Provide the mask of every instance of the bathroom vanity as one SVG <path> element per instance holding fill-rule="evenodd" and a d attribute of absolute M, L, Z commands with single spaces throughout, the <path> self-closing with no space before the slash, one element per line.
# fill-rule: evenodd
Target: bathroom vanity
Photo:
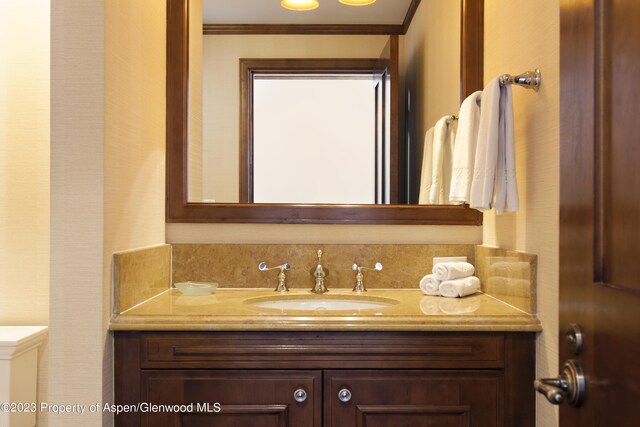
<path fill-rule="evenodd" d="M 311 311 L 264 308 L 252 303 L 258 300 L 283 298 L 272 291 L 263 289 L 221 290 L 209 297 L 186 297 L 173 289 L 115 316 L 110 324 L 115 336 L 115 383 L 116 403 L 122 405 L 144 404 L 150 411 L 134 410 L 116 416 L 116 426 L 314 426 L 519 426 L 534 426 L 534 393 L 531 385 L 534 377 L 535 333 L 541 329 L 537 318 L 485 294 L 481 294 L 458 300 L 423 296 L 418 290 L 370 290 L 363 299 L 396 301 L 383 309 Z M 299 296 L 313 298 L 308 291 L 298 290 L 286 294 L 287 300 Z M 150 405 L 184 405 L 156 413 Z M 333 298 L 351 295 L 349 290 L 334 290 Z"/>

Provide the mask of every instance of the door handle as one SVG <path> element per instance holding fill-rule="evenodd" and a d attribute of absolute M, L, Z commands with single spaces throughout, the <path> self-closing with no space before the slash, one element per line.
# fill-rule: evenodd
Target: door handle
<path fill-rule="evenodd" d="M 544 395 L 550 403 L 558 405 L 566 401 L 572 406 L 579 407 L 583 400 L 586 389 L 585 378 L 581 367 L 577 361 L 569 360 L 564 365 L 562 374 L 558 378 L 536 379 L 534 382 L 534 387 L 536 391 Z"/>

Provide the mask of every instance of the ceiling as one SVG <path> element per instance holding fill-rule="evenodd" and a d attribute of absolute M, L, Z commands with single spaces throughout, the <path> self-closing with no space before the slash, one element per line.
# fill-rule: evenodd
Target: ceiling
<path fill-rule="evenodd" d="M 204 24 L 272 24 L 307 25 L 402 25 L 412 0 L 377 0 L 373 5 L 356 7 L 344 5 L 337 0 L 320 0 L 320 6 L 313 11 L 301 12 L 286 10 L 280 6 L 280 0 L 202 0 Z"/>

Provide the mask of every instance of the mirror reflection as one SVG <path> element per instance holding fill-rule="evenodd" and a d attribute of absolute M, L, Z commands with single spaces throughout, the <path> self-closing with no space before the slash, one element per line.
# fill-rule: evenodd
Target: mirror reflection
<path fill-rule="evenodd" d="M 192 203 L 286 203 L 359 204 L 419 203 L 420 199 L 420 179 L 423 157 L 422 146 L 425 133 L 442 115 L 456 113 L 459 101 L 459 64 L 460 4 L 445 1 L 436 7 L 423 1 L 407 34 L 400 38 L 399 72 L 394 76 L 389 74 L 390 42 L 388 35 L 237 35 L 203 34 L 209 15 L 217 16 L 206 10 L 218 0 L 189 0 L 189 92 L 187 161 L 188 201 Z M 305 59 L 378 61 L 378 66 L 364 73 L 348 73 L 338 68 L 324 70 L 324 74 L 297 70 L 290 64 Z M 242 70 L 241 62 L 252 60 L 279 60 L 292 66 L 267 71 L 258 69 L 252 74 Z M 391 104 L 390 86 L 393 78 L 400 89 L 396 105 Z M 391 132 L 391 116 L 401 122 L 401 132 L 394 138 Z M 348 82 L 359 85 L 358 90 L 338 86 Z"/>

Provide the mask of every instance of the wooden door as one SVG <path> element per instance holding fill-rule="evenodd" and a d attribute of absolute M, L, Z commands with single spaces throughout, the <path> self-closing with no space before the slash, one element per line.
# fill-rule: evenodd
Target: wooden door
<path fill-rule="evenodd" d="M 142 392 L 141 401 L 167 410 L 143 413 L 141 425 L 152 427 L 203 427 L 207 426 L 226 427 L 320 427 L 321 419 L 321 371 L 261 371 L 241 370 L 214 371 L 210 370 L 172 371 L 157 370 L 142 372 Z M 306 398 L 301 402 L 296 401 L 294 394 L 298 390 L 305 390 Z"/>
<path fill-rule="evenodd" d="M 640 370 L 637 365 L 640 352 L 640 132 L 640 0 L 561 0 L 561 108 L 560 255 L 560 362 L 572 359 L 582 366 L 586 380 L 586 395 L 580 407 L 563 404 L 560 411 L 561 427 L 638 426 L 637 406 L 640 399 Z M 584 335 L 584 348 L 580 353 L 564 338 L 567 330 L 572 323 L 578 324 Z"/>
<path fill-rule="evenodd" d="M 490 427 L 503 426 L 503 395 L 501 373 L 489 371 L 404 371 L 380 370 L 376 371 L 325 371 L 324 388 L 324 426 L 329 427 L 396 427 L 400 426 L 415 427 Z"/>

